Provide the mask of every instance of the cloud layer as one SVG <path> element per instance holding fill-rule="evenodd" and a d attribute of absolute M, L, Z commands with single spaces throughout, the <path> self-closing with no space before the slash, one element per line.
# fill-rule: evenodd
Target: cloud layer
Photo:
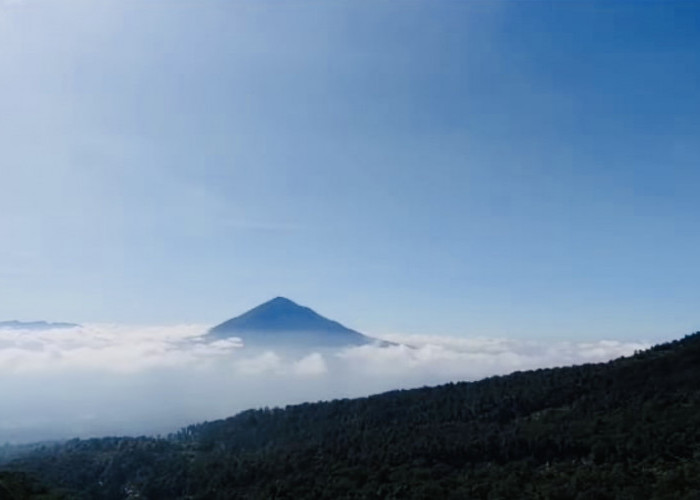
<path fill-rule="evenodd" d="M 510 339 L 391 335 L 385 338 L 401 344 L 389 347 L 367 346 L 309 352 L 246 349 L 236 338 L 207 343 L 200 339 L 206 325 L 147 327 L 111 325 L 89 325 L 80 328 L 40 331 L 0 330 L 0 397 L 4 403 L 0 423 L 0 442 L 30 441 L 78 436 L 167 433 L 189 423 L 224 417 L 250 407 L 275 406 L 315 400 L 359 396 L 397 388 L 407 388 L 460 380 L 473 380 L 492 375 L 533 368 L 603 361 L 649 347 L 644 343 L 609 341 L 587 342 L 541 342 Z"/>

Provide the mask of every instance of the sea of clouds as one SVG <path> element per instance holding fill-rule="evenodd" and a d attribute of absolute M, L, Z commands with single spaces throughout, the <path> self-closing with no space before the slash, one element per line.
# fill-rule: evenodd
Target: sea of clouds
<path fill-rule="evenodd" d="M 370 345 L 333 350 L 296 351 L 248 350 L 236 338 L 206 343 L 202 337 L 207 325 L 186 325 L 151 327 L 111 325 L 86 325 L 81 327 L 40 331 L 0 329 L 0 399 L 3 411 L 0 415 L 0 443 L 111 435 L 167 434 L 187 424 L 226 417 L 251 407 L 280 406 L 308 401 L 361 396 L 388 390 L 475 379 L 527 369 L 603 361 L 630 354 L 650 345 L 640 342 L 599 341 L 591 342 L 544 342 L 497 338 L 472 338 L 408 335 L 387 335 L 382 338 L 399 344 L 387 347 Z"/>

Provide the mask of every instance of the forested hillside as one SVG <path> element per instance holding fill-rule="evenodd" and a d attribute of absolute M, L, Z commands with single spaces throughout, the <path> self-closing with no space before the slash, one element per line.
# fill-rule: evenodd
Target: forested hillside
<path fill-rule="evenodd" d="M 625 498 L 696 498 L 700 487 L 700 332 L 609 363 L 515 373 L 474 382 L 392 392 L 364 398 L 246 411 L 229 419 L 190 426 L 167 438 L 103 438 L 40 446 L 4 461 L 0 485 L 36 478 L 51 489 L 54 498 L 102 499 L 355 498 L 538 498 L 584 499 Z M 0 487 L 0 498 L 49 498 L 47 491 L 31 493 L 31 487 L 16 487 L 14 494 Z"/>

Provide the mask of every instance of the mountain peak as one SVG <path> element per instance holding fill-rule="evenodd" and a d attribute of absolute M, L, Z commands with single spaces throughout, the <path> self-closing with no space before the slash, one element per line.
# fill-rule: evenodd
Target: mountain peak
<path fill-rule="evenodd" d="M 241 315 L 224 322 L 212 328 L 207 335 L 214 338 L 240 337 L 246 345 L 292 345 L 301 347 L 320 346 L 360 345 L 372 342 L 372 339 L 346 327 L 337 322 L 324 317 L 307 307 L 302 306 L 287 298 L 278 296 L 252 309 Z"/>
<path fill-rule="evenodd" d="M 282 296 L 278 296 L 274 298 L 265 303 L 268 304 L 278 304 L 291 305 L 298 306 L 298 304 L 291 300 L 285 297 Z"/>
<path fill-rule="evenodd" d="M 291 310 L 297 308 L 304 309 L 308 309 L 285 297 L 281 296 L 278 296 L 256 307 L 255 309 L 260 308 L 282 308 Z"/>

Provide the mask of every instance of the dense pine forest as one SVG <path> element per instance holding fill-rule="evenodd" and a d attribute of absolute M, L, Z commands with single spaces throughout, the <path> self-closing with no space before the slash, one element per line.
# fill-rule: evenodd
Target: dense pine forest
<path fill-rule="evenodd" d="M 128 438 L 112 437 L 0 449 L 0 499 L 123 499 L 338 498 L 377 499 L 383 498 L 594 499 L 699 499 L 700 485 L 700 332 L 608 363 L 520 372 L 469 383 L 454 383 L 431 388 L 395 391 L 370 397 L 247 411 L 228 419 L 189 426 L 166 438 Z"/>

